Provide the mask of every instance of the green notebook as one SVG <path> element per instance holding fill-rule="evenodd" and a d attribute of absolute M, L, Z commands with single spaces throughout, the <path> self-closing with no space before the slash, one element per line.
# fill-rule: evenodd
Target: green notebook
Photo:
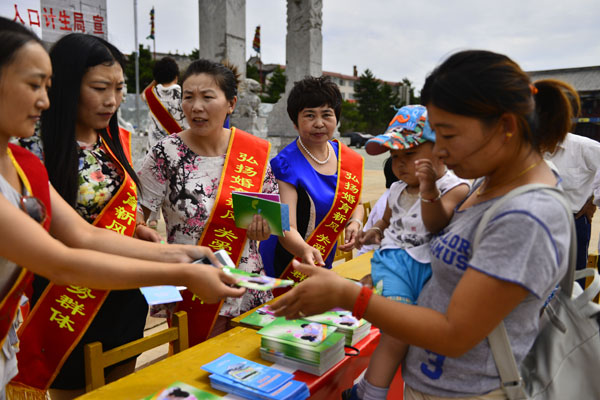
<path fill-rule="evenodd" d="M 358 320 L 354 317 L 350 311 L 344 310 L 332 310 L 321 314 L 306 317 L 306 320 L 325 324 L 336 327 L 338 332 L 344 334 L 346 337 L 346 345 L 351 346 L 365 337 L 368 333 L 372 325 L 364 319 Z"/>
<path fill-rule="evenodd" d="M 271 230 L 271 233 L 280 236 L 284 236 L 284 231 L 290 231 L 289 216 L 289 209 L 288 205 L 279 202 L 279 195 L 273 194 L 242 192 L 232 192 L 232 196 L 235 222 L 237 227 L 246 229 L 251 222 L 254 214 L 261 214 L 267 221 Z"/>

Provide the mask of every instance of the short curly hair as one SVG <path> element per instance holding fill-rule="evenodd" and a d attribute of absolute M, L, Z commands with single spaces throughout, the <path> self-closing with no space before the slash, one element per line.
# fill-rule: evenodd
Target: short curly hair
<path fill-rule="evenodd" d="M 296 127 L 298 123 L 298 115 L 303 109 L 308 108 L 327 106 L 331 107 L 334 111 L 337 121 L 339 121 L 341 112 L 342 100 L 342 96 L 337 85 L 326 76 L 316 77 L 307 76 L 300 81 L 294 83 L 294 86 L 290 92 L 287 103 L 287 113 Z"/>

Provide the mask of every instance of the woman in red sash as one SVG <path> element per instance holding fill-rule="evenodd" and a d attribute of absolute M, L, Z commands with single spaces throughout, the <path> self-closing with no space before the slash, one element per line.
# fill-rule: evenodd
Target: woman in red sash
<path fill-rule="evenodd" d="M 233 112 L 237 99 L 237 80 L 233 71 L 224 65 L 206 60 L 198 60 L 190 65 L 182 78 L 183 96 L 182 107 L 190 128 L 169 136 L 156 144 L 147 155 L 139 172 L 140 179 L 144 187 L 144 194 L 140 202 L 147 217 L 150 211 L 162 209 L 166 224 L 168 243 L 192 244 L 199 243 L 210 247 L 214 250 L 225 249 L 239 268 L 248 272 L 263 273 L 263 267 L 258 250 L 258 241 L 269 237 L 268 225 L 252 224 L 247 231 L 236 227 L 233 217 L 231 191 L 278 193 L 277 184 L 268 165 L 269 142 L 235 128 L 228 129 L 223 127 L 224 120 Z M 201 335 L 195 336 L 199 329 L 211 331 L 211 326 L 216 323 L 211 335 L 223 332 L 226 328 L 228 320 L 271 299 L 271 292 L 249 290 L 241 299 L 228 299 L 214 314 L 204 315 L 195 320 L 194 313 L 189 313 L 196 305 L 193 300 L 184 298 L 183 306 L 188 312 L 190 327 L 190 344 L 205 339 Z M 217 311 L 221 316 L 215 321 Z"/>
<path fill-rule="evenodd" d="M 338 86 L 327 78 L 308 77 L 295 84 L 289 95 L 287 108 L 289 116 L 299 134 L 298 139 L 289 144 L 270 162 L 279 184 L 282 202 L 289 204 L 291 232 L 284 237 L 273 236 L 261 245 L 260 251 L 268 275 L 299 281 L 302 277 L 294 273 L 290 265 L 294 255 L 311 264 L 324 265 L 331 269 L 338 236 L 345 232 L 346 243 L 341 248 L 345 251 L 351 250 L 358 230 L 362 228 L 363 208 L 359 203 L 363 172 L 363 162 L 362 157 L 337 140 L 331 140 L 341 113 L 342 98 Z"/>
<path fill-rule="evenodd" d="M 22 138 L 31 136 L 42 112 L 50 106 L 47 92 L 52 79 L 52 66 L 48 56 L 37 37 L 22 25 L 0 17 L 0 238 L 0 330 L 0 338 L 4 347 L 0 354 L 0 396 L 3 396 L 5 385 L 16 373 L 14 345 L 16 341 L 12 324 L 23 290 L 30 279 L 28 271 L 45 276 L 53 282 L 88 295 L 96 292 L 86 288 L 109 289 L 125 289 L 162 284 L 184 284 L 207 302 L 214 302 L 228 296 L 239 296 L 245 291 L 224 285 L 234 281 L 217 268 L 186 263 L 205 256 L 217 263 L 210 249 L 194 246 L 172 246 L 140 241 L 122 236 L 108 230 L 94 227 L 81 218 L 48 182 L 46 170 L 36 157 L 28 151 L 8 143 L 11 137 Z M 40 375 L 41 365 L 19 367 L 22 371 L 20 382 L 37 379 Z M 50 321 L 70 332 L 72 327 L 64 313 L 60 319 L 55 313 Z M 29 348 L 23 341 L 20 346 L 19 361 Z M 46 387 L 22 383 L 43 392 Z M 48 333 L 42 330 L 38 334 L 43 337 Z M 52 348 L 46 347 L 46 352 L 52 352 Z M 60 310 L 61 304 L 53 306 Z"/>
<path fill-rule="evenodd" d="M 154 241 L 160 241 L 158 234 L 144 225 L 135 226 L 136 211 L 124 207 L 121 200 L 117 206 L 112 200 L 119 194 L 137 197 L 135 187 L 139 182 L 130 162 L 130 134 L 118 131 L 117 110 L 122 100 L 124 57 L 114 46 L 98 37 L 82 34 L 70 34 L 60 39 L 49 52 L 54 73 L 52 81 L 53 86 L 49 91 L 51 107 L 41 115 L 41 135 L 22 141 L 21 145 L 32 150 L 39 150 L 52 184 L 63 198 L 89 223 L 115 230 L 120 233 Z M 104 294 L 104 302 L 99 301 L 97 314 L 73 349 L 52 383 L 52 388 L 68 390 L 83 389 L 85 385 L 83 362 L 83 345 L 100 340 L 106 350 L 142 338 L 148 310 L 146 301 L 139 290 L 115 291 Z M 135 367 L 135 358 L 117 367 L 106 370 L 108 380 L 113 380 L 132 372 Z M 35 277 L 32 304 L 36 303 L 49 283 L 44 278 Z M 102 216 L 120 205 L 123 211 L 105 225 Z M 56 397 L 55 391 L 50 392 Z"/>

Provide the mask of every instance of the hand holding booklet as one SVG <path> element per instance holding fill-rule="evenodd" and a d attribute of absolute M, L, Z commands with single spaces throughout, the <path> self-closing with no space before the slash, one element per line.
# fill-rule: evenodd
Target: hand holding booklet
<path fill-rule="evenodd" d="M 290 280 L 286 280 L 270 277 L 265 275 L 261 275 L 257 273 L 251 273 L 237 269 L 228 267 L 224 267 L 223 270 L 226 274 L 233 276 L 237 280 L 236 285 L 241 287 L 245 287 L 251 289 L 263 291 L 271 290 L 275 288 L 291 286 L 295 283 Z"/>
<path fill-rule="evenodd" d="M 260 214 L 268 223 L 272 234 L 280 236 L 284 236 L 284 231 L 290 231 L 289 218 L 289 208 L 287 204 L 281 203 L 278 194 L 272 194 L 245 192 L 232 192 L 232 197 L 235 222 L 237 227 L 246 229 L 251 224 L 254 214 Z"/>

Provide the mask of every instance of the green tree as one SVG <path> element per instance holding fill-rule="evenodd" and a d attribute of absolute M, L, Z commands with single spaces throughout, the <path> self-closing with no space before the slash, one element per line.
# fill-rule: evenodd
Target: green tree
<path fill-rule="evenodd" d="M 275 68 L 272 74 L 264 94 L 260 96 L 262 101 L 266 103 L 276 103 L 281 96 L 281 94 L 285 92 L 286 78 L 284 71 L 279 66 Z"/>
<path fill-rule="evenodd" d="M 381 134 L 385 129 L 396 112 L 394 108 L 399 102 L 398 96 L 390 85 L 376 78 L 368 68 L 359 78 L 355 85 L 355 97 L 358 102 L 358 110 L 366 126 L 365 127 L 366 132 L 373 134 Z"/>
<path fill-rule="evenodd" d="M 361 115 L 363 120 L 366 125 L 366 130 L 370 133 L 374 131 L 379 123 L 379 109 L 381 104 L 380 99 L 379 86 L 379 82 L 370 70 L 366 69 L 355 84 L 354 89 L 355 93 L 354 96 L 358 103 L 358 110 Z"/>
<path fill-rule="evenodd" d="M 153 81 L 153 73 L 154 61 L 149 47 L 145 48 L 140 43 L 139 48 L 139 68 L 140 90 L 141 91 L 149 84 Z M 135 93 L 135 53 L 132 53 L 129 57 L 125 69 L 126 82 L 128 89 L 128 93 Z"/>
<path fill-rule="evenodd" d="M 260 73 L 258 67 L 254 65 L 247 63 L 246 68 L 246 77 L 252 79 L 256 80 L 258 82 L 262 85 L 260 77 Z"/>
<path fill-rule="evenodd" d="M 401 80 L 404 85 L 408 85 L 409 89 L 409 100 L 408 104 L 420 104 L 420 97 L 415 96 L 415 88 L 413 87 L 413 83 L 406 77 Z"/>
<path fill-rule="evenodd" d="M 194 48 L 188 56 L 191 60 L 196 60 L 200 59 L 199 50 L 200 49 Z"/>
<path fill-rule="evenodd" d="M 352 132 L 364 132 L 366 129 L 366 125 L 367 125 L 358 109 L 358 104 L 344 100 L 342 103 L 339 132 L 343 133 Z"/>

